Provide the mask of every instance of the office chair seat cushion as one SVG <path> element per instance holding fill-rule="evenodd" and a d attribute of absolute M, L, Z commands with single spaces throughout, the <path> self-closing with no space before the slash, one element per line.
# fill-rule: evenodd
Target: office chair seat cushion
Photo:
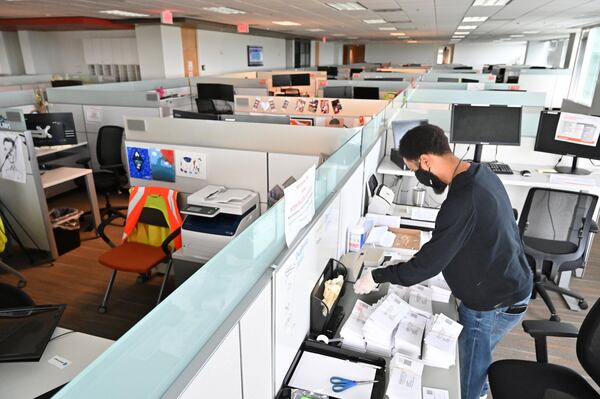
<path fill-rule="evenodd" d="M 582 376 L 570 369 L 559 365 L 519 360 L 503 360 L 492 363 L 488 371 L 491 390 L 494 399 L 512 399 L 516 398 L 543 399 L 547 390 L 556 390 L 578 398 L 595 399 L 600 399 L 600 396 Z"/>
<path fill-rule="evenodd" d="M 10 308 L 17 307 L 34 306 L 35 304 L 33 300 L 21 289 L 9 284 L 0 283 L 0 308 Z"/>
<path fill-rule="evenodd" d="M 100 194 L 111 193 L 115 192 L 119 190 L 121 186 L 120 178 L 112 173 L 105 171 L 94 171 L 93 174 L 94 184 L 96 192 Z M 77 178 L 74 183 L 80 188 L 86 188 L 85 178 Z"/>
<path fill-rule="evenodd" d="M 573 253 L 577 251 L 577 245 L 572 243 L 568 241 L 550 240 L 531 237 L 524 237 L 523 240 L 526 246 L 539 251 L 550 254 L 555 254 L 559 255 Z"/>
<path fill-rule="evenodd" d="M 132 242 L 126 242 L 118 246 L 109 250 L 99 257 L 99 262 L 105 266 L 115 270 L 138 273 L 144 273 L 148 272 L 154 267 L 162 262 L 166 261 L 166 256 L 161 247 L 156 247 L 144 244 Z"/>

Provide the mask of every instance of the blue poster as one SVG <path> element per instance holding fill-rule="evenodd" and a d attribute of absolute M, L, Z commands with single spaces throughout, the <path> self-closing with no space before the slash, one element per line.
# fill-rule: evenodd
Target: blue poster
<path fill-rule="evenodd" d="M 150 163 L 152 179 L 169 182 L 175 182 L 174 150 L 166 149 L 151 148 L 149 151 L 150 153 Z"/>
<path fill-rule="evenodd" d="M 130 177 L 135 178 L 150 180 L 152 179 L 150 164 L 150 158 L 148 150 L 149 149 L 137 147 L 127 147 L 128 160 Z"/>

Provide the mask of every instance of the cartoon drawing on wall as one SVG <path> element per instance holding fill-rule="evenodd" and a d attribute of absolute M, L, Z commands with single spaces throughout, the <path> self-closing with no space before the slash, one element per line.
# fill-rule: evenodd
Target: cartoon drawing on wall
<path fill-rule="evenodd" d="M 150 159 L 148 149 L 144 148 L 136 147 L 127 147 L 128 160 L 130 175 L 132 178 L 136 178 L 149 180 L 152 179 L 150 164 Z"/>
<path fill-rule="evenodd" d="M 206 154 L 186 151 L 178 151 L 176 153 L 176 175 L 179 176 L 201 179 L 206 179 L 207 174 L 206 161 Z"/>
<path fill-rule="evenodd" d="M 10 133 L 0 133 L 0 178 L 24 184 L 26 181 L 26 168 L 23 153 L 23 141 L 18 134 Z"/>
<path fill-rule="evenodd" d="M 153 180 L 172 182 L 175 182 L 174 152 L 173 150 L 167 149 L 152 148 L 149 150 L 150 156 L 151 175 Z"/>

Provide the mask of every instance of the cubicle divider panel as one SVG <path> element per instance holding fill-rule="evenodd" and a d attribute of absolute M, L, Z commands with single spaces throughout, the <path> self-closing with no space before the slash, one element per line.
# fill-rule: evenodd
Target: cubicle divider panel
<path fill-rule="evenodd" d="M 541 92 L 498 91 L 483 91 L 467 90 L 463 91 L 451 90 L 422 90 L 416 89 L 411 98 L 410 103 L 434 103 L 451 104 L 455 103 L 466 104 L 493 104 L 515 106 L 532 106 L 543 107 L 545 102 L 545 93 Z"/>
<path fill-rule="evenodd" d="M 33 107 L 35 103 L 35 99 L 33 90 L 17 90 L 13 91 L 0 91 L 0 108 L 14 108 L 24 106 L 31 106 Z"/>
<path fill-rule="evenodd" d="M 293 177 L 297 180 L 313 165 L 318 165 L 320 157 L 317 155 L 314 156 L 308 155 L 282 154 L 278 153 L 268 153 L 268 189 L 270 190 L 277 185 L 283 188 L 283 183 L 291 177 Z"/>
<path fill-rule="evenodd" d="M 494 82 L 496 78 L 493 74 L 467 73 L 441 72 L 433 71 L 430 72 L 421 76 L 421 81 L 426 82 L 436 82 L 440 79 L 465 79 L 476 80 L 481 83 L 490 82 Z"/>
<path fill-rule="evenodd" d="M 222 185 L 226 187 L 248 189 L 258 193 L 261 202 L 266 203 L 268 186 L 267 181 L 267 153 L 263 152 L 204 147 L 163 144 L 144 141 L 136 141 L 126 140 L 125 144 L 127 153 L 136 149 L 145 149 L 146 162 L 150 163 L 149 168 L 145 169 L 147 178 L 139 178 L 131 177 L 131 160 L 127 163 L 130 174 L 130 185 L 135 186 L 155 186 L 168 187 L 190 195 L 208 185 Z M 178 159 L 185 156 L 198 157 L 203 160 L 205 171 L 204 178 L 189 177 L 180 174 Z M 169 151 L 173 161 L 172 168 L 161 167 L 155 164 L 153 169 L 153 150 L 156 154 L 161 151 Z M 167 174 L 173 177 L 174 181 L 157 180 L 157 177 L 163 178 Z"/>
<path fill-rule="evenodd" d="M 364 178 L 364 162 L 361 163 L 341 189 L 340 192 L 340 214 L 339 223 L 338 246 L 338 258 L 345 254 L 348 246 L 348 235 L 349 229 L 353 227 L 359 220 L 363 213 L 365 185 L 363 184 Z"/>
<path fill-rule="evenodd" d="M 74 86 L 62 88 L 51 88 L 47 90 L 48 104 L 70 104 L 127 107 L 159 108 L 159 97 L 158 93 L 154 91 L 156 87 L 148 91 L 134 91 L 121 87 L 119 89 L 107 90 L 105 85 L 94 85 L 93 89 L 88 86 Z M 104 91 L 99 89 L 104 87 Z M 121 85 L 126 83 L 118 83 Z"/>

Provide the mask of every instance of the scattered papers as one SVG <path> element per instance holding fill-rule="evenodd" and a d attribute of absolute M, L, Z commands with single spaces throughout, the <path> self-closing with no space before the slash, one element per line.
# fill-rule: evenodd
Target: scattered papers
<path fill-rule="evenodd" d="M 388 386 L 386 392 L 386 396 L 390 399 L 421 399 L 422 387 L 421 380 L 423 369 L 423 363 L 417 360 L 408 358 L 400 355 L 394 355 L 390 365 L 390 374 Z"/>
<path fill-rule="evenodd" d="M 410 312 L 408 316 L 401 320 L 396 330 L 395 337 L 394 351 L 413 358 L 421 358 L 421 349 L 424 332 L 428 319 L 415 312 Z"/>
<path fill-rule="evenodd" d="M 400 216 L 380 215 L 379 214 L 367 213 L 364 219 L 373 221 L 373 226 L 384 226 L 398 228 L 400 227 L 401 220 Z"/>
<path fill-rule="evenodd" d="M 407 316 L 411 309 L 409 305 L 395 294 L 389 294 L 373 306 L 374 310 L 366 321 L 363 330 L 363 334 L 367 347 L 368 352 L 390 357 L 393 351 L 394 345 L 394 332 L 401 319 Z"/>
<path fill-rule="evenodd" d="M 361 300 L 357 300 L 356 304 L 355 304 L 351 314 L 344 325 L 342 327 L 340 331 L 340 335 L 343 339 L 342 344 L 343 348 L 355 350 L 363 353 L 366 352 L 366 343 L 363 334 L 363 328 L 367 319 L 373 311 L 372 306 L 367 304 Z"/>
<path fill-rule="evenodd" d="M 436 314 L 426 327 L 423 351 L 423 360 L 425 364 L 434 367 L 448 368 L 455 364 L 457 340 L 463 327 L 459 323 L 454 321 L 443 314 Z"/>
<path fill-rule="evenodd" d="M 389 232 L 387 226 L 378 226 L 372 228 L 366 240 L 366 244 L 369 244 L 383 247 L 388 248 L 392 247 L 396 238 L 395 234 Z"/>
<path fill-rule="evenodd" d="M 449 392 L 446 390 L 431 388 L 423 387 L 423 394 L 422 398 L 425 399 L 449 399 Z"/>
<path fill-rule="evenodd" d="M 432 291 L 432 301 L 448 303 L 451 295 L 451 291 L 442 274 L 442 272 L 436 276 L 426 281 L 426 283 Z"/>
<path fill-rule="evenodd" d="M 421 285 L 416 285 L 411 287 L 410 288 L 410 292 L 409 299 L 408 303 L 414 308 L 414 311 L 426 317 L 431 317 L 433 312 L 432 305 L 432 289 Z"/>

